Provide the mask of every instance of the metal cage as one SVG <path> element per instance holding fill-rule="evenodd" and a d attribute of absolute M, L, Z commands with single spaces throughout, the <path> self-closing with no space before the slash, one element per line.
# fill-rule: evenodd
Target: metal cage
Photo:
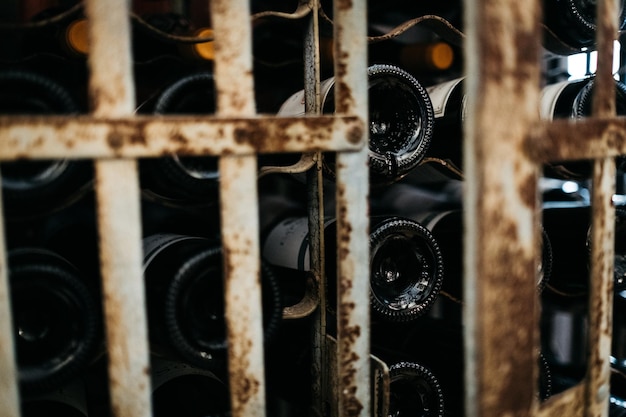
<path fill-rule="evenodd" d="M 212 0 L 210 4 L 215 36 L 215 79 L 218 95 L 215 117 L 135 116 L 127 0 L 85 0 L 90 39 L 89 80 L 91 114 L 79 117 L 0 117 L 0 157 L 3 161 L 59 157 L 86 158 L 95 160 L 98 225 L 110 378 L 111 406 L 115 417 L 151 416 L 149 365 L 141 261 L 139 195 L 136 159 L 172 153 L 219 156 L 221 226 L 224 251 L 226 312 L 229 337 L 229 379 L 233 417 L 265 416 L 263 349 L 260 310 L 259 259 L 256 153 L 271 152 L 338 152 L 337 190 L 339 295 L 336 345 L 320 333 L 317 344 L 319 374 L 329 373 L 337 416 L 372 416 L 371 375 L 386 372 L 382 364 L 370 369 L 369 332 L 368 240 L 367 109 L 365 1 L 334 0 L 336 114 L 321 116 L 319 101 L 319 46 L 316 39 L 317 23 L 313 18 L 307 53 L 307 116 L 286 118 L 256 114 L 253 90 L 249 2 L 245 0 Z M 536 111 L 540 80 L 540 1 L 481 0 L 465 2 L 465 64 L 469 102 L 465 136 L 465 305 L 466 411 L 468 416 L 515 416 L 606 415 L 608 409 L 614 224 L 612 196 L 615 191 L 614 157 L 626 153 L 626 123 L 615 115 L 611 68 L 614 40 L 618 34 L 616 1 L 598 1 L 598 72 L 592 117 L 579 121 L 540 121 Z M 540 224 L 537 184 L 541 164 L 551 160 L 594 159 L 592 273 L 589 370 L 583 383 L 542 403 L 534 396 L 538 339 L 537 293 L 532 278 L 537 272 L 536 243 Z M 20 416 L 4 243 L 0 255 L 0 401 L 3 417 Z M 317 10 L 318 0 L 301 1 L 305 9 Z M 323 386 L 316 386 L 320 398 L 329 395 Z"/>

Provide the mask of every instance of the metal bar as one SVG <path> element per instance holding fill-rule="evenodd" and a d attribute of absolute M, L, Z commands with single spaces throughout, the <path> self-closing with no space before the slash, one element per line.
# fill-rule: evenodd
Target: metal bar
<path fill-rule="evenodd" d="M 16 358 L 14 347 L 13 326 L 10 295 L 10 288 L 8 278 L 8 274 L 9 266 L 7 262 L 6 251 L 4 221 L 0 221 L 0 333 L 2 341 L 0 344 L 0 404 L 2 404 L 2 411 L 4 416 L 9 417 L 20 417 L 19 403 L 19 399 Z M 3 205 L 1 192 L 0 195 L 0 213 L 3 213 Z"/>
<path fill-rule="evenodd" d="M 530 130 L 525 146 L 525 152 L 529 158 L 533 159 L 540 163 L 561 160 L 586 159 L 595 159 L 626 154 L 626 118 L 622 117 L 606 118 L 591 118 L 575 121 L 566 119 L 540 123 Z M 567 146 L 562 146 L 562 138 L 567 138 Z"/>
<path fill-rule="evenodd" d="M 149 375 L 149 361 L 144 290 L 141 268 L 142 256 L 140 224 L 139 191 L 136 160 L 119 160 L 103 161 L 95 160 L 100 255 L 107 342 L 109 382 L 112 414 L 118 417 L 151 417 L 151 397 Z M 135 108 L 130 46 L 130 32 L 128 15 L 129 5 L 126 0 L 87 0 L 86 13 L 89 23 L 90 52 L 88 61 L 90 71 L 89 90 L 94 118 L 126 117 L 132 115 Z"/>
<path fill-rule="evenodd" d="M 326 294 L 325 258 L 324 253 L 325 244 L 324 237 L 324 214 L 322 162 L 323 155 L 319 151 L 314 155 L 315 163 L 314 168 L 307 171 L 307 192 L 309 219 L 309 239 L 312 256 L 311 261 L 311 271 L 314 275 L 318 302 L 314 314 L 313 326 L 311 338 L 312 345 L 311 378 L 312 382 L 311 391 L 312 408 L 309 417 L 321 417 L 325 414 L 323 405 L 328 401 L 325 397 L 325 383 L 329 381 L 328 352 L 326 335 L 327 331 L 326 298 L 321 295 Z M 304 40 L 304 69 L 305 111 L 307 115 L 321 115 L 320 61 L 319 40 L 319 0 L 308 0 L 308 6 L 313 11 L 308 19 Z"/>
<path fill-rule="evenodd" d="M 612 331 L 613 285 L 614 243 L 615 213 L 611 198 L 615 192 L 616 170 L 614 159 L 605 157 L 594 161 L 592 196 L 592 237 L 589 310 L 589 344 L 585 416 L 608 417 L 610 385 L 610 362 Z M 597 117 L 614 117 L 616 110 L 614 80 L 612 76 L 613 45 L 618 32 L 617 16 L 618 9 L 616 0 L 600 0 L 597 5 L 597 28 L 598 60 L 592 106 L 592 114 Z"/>
<path fill-rule="evenodd" d="M 261 301 L 258 208 L 258 194 L 256 181 L 257 165 L 256 156 L 221 156 L 219 160 L 220 182 L 220 196 L 222 240 L 224 258 L 226 323 L 228 332 L 228 351 L 229 383 L 231 395 L 231 413 L 233 417 L 266 416 L 265 400 L 264 356 Z M 217 116 L 254 116 L 255 108 L 252 72 L 250 12 L 248 0 L 213 0 L 210 5 L 215 37 L 215 81 L 217 92 Z M 259 133 L 246 132 L 243 137 L 252 136 Z"/>
<path fill-rule="evenodd" d="M 615 210 L 612 203 L 612 197 L 615 191 L 615 184 L 616 172 L 614 159 L 606 158 L 594 162 L 592 201 L 592 239 L 589 311 L 589 351 L 588 358 L 586 402 L 586 416 L 608 416 L 610 386 L 609 382 L 610 374 L 610 362 L 612 327 L 613 285 L 614 243 Z"/>
<path fill-rule="evenodd" d="M 338 346 L 337 354 L 338 404 L 339 415 L 343 417 L 370 416 L 371 408 L 370 388 L 369 323 L 370 313 L 369 296 L 369 255 L 368 193 L 369 189 L 367 162 L 368 158 L 368 148 L 365 134 L 361 139 L 363 146 L 360 151 L 338 153 L 337 158 L 337 179 L 336 202 L 337 224 L 337 304 L 337 324 Z M 364 121 L 368 120 L 367 68 L 366 55 L 366 1 L 335 0 L 333 4 L 335 21 L 334 32 L 335 109 L 336 113 L 355 115 Z"/>
<path fill-rule="evenodd" d="M 160 156 L 173 153 L 195 155 L 250 154 L 257 152 L 294 152 L 357 149 L 365 128 L 362 121 L 353 116 L 339 117 L 326 116 L 310 117 L 290 117 L 208 118 L 204 119 L 172 116 L 162 117 L 141 117 L 99 118 L 82 116 L 76 117 L 0 117 L 0 136 L 4 138 L 0 147 L 2 160 L 25 158 L 109 158 L 118 157 L 131 158 Z"/>
<path fill-rule="evenodd" d="M 537 121 L 538 90 L 540 75 L 538 58 L 541 43 L 539 25 L 539 4 L 538 0 L 521 3 L 514 0 L 465 1 L 465 21 L 469 22 L 465 54 L 467 76 L 466 89 L 468 100 L 464 147 L 464 164 L 466 176 L 464 199 L 464 269 L 466 416 L 529 416 L 536 410 L 538 369 L 537 365 L 538 335 L 536 277 L 538 261 L 538 166 L 521 152 L 528 128 Z"/>

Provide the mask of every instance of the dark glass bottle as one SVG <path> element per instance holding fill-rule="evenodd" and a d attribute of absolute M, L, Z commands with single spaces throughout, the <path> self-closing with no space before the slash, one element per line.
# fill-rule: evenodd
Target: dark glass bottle
<path fill-rule="evenodd" d="M 385 64 L 376 64 L 368 67 L 369 115 L 369 160 L 370 180 L 372 185 L 380 185 L 394 182 L 405 176 L 421 162 L 430 145 L 434 123 L 432 106 L 426 90 L 414 77 L 399 67 Z M 289 97 L 277 114 L 284 116 L 300 116 L 304 114 L 304 90 Z M 323 113 L 331 113 L 335 112 L 334 93 L 334 78 L 329 78 L 321 84 Z M 335 178 L 334 154 L 326 154 L 325 159 L 325 171 L 329 178 Z"/>
<path fill-rule="evenodd" d="M 2 163 L 0 167 L 2 174 L 2 188 L 5 205 L 5 215 L 9 218 L 22 218 L 48 214 L 72 203 L 86 193 L 92 186 L 93 175 L 91 162 L 84 160 L 62 160 L 15 161 Z M 61 84 L 37 72 L 22 70 L 0 70 L 0 115 L 49 115 L 58 114 L 63 115 L 78 114 L 79 108 L 71 95 Z"/>
<path fill-rule="evenodd" d="M 543 0 L 543 22 L 550 34 L 573 51 L 588 48 L 595 48 L 597 26 L 596 21 L 597 1 L 593 0 Z M 618 26 L 620 30 L 626 28 L 626 12 L 623 1 L 619 1 L 619 21 Z M 562 53 L 565 47 L 559 47 L 554 43 L 544 41 L 544 46 L 548 49 L 552 50 L 557 53 Z"/>
<path fill-rule="evenodd" d="M 545 206 L 543 210 L 543 224 L 551 242 L 553 257 L 553 266 L 552 279 L 549 286 L 551 290 L 564 293 L 573 296 L 584 296 L 588 294 L 590 274 L 591 226 L 591 208 L 588 204 L 568 203 Z M 615 212 L 614 273 L 613 289 L 615 293 L 626 290 L 626 284 L 624 274 L 626 270 L 624 249 L 623 244 L 625 236 L 624 223 L 626 219 L 626 210 L 622 207 L 616 207 Z"/>
<path fill-rule="evenodd" d="M 592 112 L 592 99 L 596 77 L 592 76 L 581 80 L 565 81 L 549 85 L 543 88 L 541 92 L 540 113 L 542 118 L 549 120 L 567 118 L 578 119 L 590 116 Z M 590 178 L 592 171 L 592 163 L 586 160 L 564 161 L 555 161 L 547 165 L 544 174 L 549 177 L 554 177 L 564 179 L 580 180 Z M 615 80 L 616 108 L 616 115 L 621 116 L 626 115 L 626 84 Z M 623 164 L 623 158 L 617 157 L 617 165 Z"/>
<path fill-rule="evenodd" d="M 169 234 L 156 234 L 144 238 L 144 274 L 147 298 L 149 332 L 153 351 L 158 354 L 184 361 L 194 366 L 211 370 L 222 369 L 226 363 L 227 344 L 226 327 L 224 312 L 224 295 L 221 245 L 218 242 L 208 238 Z M 271 271 L 262 265 L 261 281 L 262 295 L 264 339 L 266 344 L 270 342 L 282 318 L 281 297 L 277 283 Z"/>
<path fill-rule="evenodd" d="M 444 160 L 451 168 L 463 172 L 463 165 L 462 150 L 463 126 L 466 114 L 466 97 L 464 91 L 464 78 L 455 78 L 455 79 L 427 87 L 427 90 L 434 109 L 435 124 L 433 138 L 428 153 L 428 157 Z"/>
<path fill-rule="evenodd" d="M 541 298 L 540 336 L 542 351 L 548 364 L 552 370 L 554 394 L 560 392 L 576 384 L 584 377 L 587 365 L 588 314 L 587 297 L 570 296 L 552 291 L 544 291 Z"/>
<path fill-rule="evenodd" d="M 152 199 L 174 205 L 193 205 L 200 206 L 217 204 L 218 180 L 219 180 L 218 161 L 216 157 L 175 155 L 159 158 L 148 158 L 140 160 L 141 184 L 145 195 Z M 206 115 L 213 114 L 215 110 L 215 92 L 212 72 L 200 72 L 183 77 L 164 89 L 157 100 L 154 109 L 154 114 L 183 114 Z"/>
<path fill-rule="evenodd" d="M 444 396 L 440 385 L 435 375 L 427 368 L 415 362 L 402 361 L 392 364 L 389 368 L 390 383 L 389 404 L 389 415 L 400 417 L 417 416 L 444 417 Z"/>
<path fill-rule="evenodd" d="M 21 402 L 21 413 L 22 417 L 55 417 L 59 416 L 68 417 L 88 417 L 88 412 L 87 401 L 84 383 L 80 377 L 60 387 L 48 393 L 28 398 L 23 398 Z"/>
<path fill-rule="evenodd" d="M 93 357 L 96 348 L 101 342 L 101 311 L 88 278 L 65 259 L 48 249 L 23 247 L 9 250 L 8 257 L 11 304 L 19 379 L 22 393 L 38 393 L 53 389 L 76 376 L 85 369 Z"/>
<path fill-rule="evenodd" d="M 3 27 L 0 31 L 15 43 L 15 54 L 11 56 L 16 61 L 29 61 L 35 58 L 45 58 L 62 61 L 68 64 L 73 64 L 77 61 L 85 61 L 88 43 L 83 8 L 78 0 L 59 2 L 42 2 L 27 4 L 22 4 L 23 8 L 21 17 L 22 21 L 14 26 Z"/>
<path fill-rule="evenodd" d="M 424 314 L 431 306 L 437 297 L 444 278 L 443 259 L 437 243 L 428 230 L 418 223 L 409 219 L 394 217 L 371 217 L 370 223 L 370 302 L 374 313 L 385 320 L 398 321 L 412 320 Z M 280 222 L 270 231 L 262 244 L 262 255 L 270 264 L 301 271 L 310 269 L 308 230 L 308 217 L 303 217 L 287 218 Z M 326 271 L 329 282 L 335 281 L 336 271 L 336 219 L 328 219 L 324 230 Z M 328 290 L 330 299 L 336 299 L 334 286 L 330 284 Z"/>
<path fill-rule="evenodd" d="M 612 366 L 617 370 L 621 372 L 626 372 L 626 294 L 622 293 L 615 293 L 613 301 L 613 324 L 612 345 L 611 356 Z"/>
<path fill-rule="evenodd" d="M 176 415 L 182 417 L 212 416 L 217 417 L 230 415 L 230 397 L 228 383 L 221 377 L 207 370 L 193 367 L 183 363 L 170 361 L 153 356 L 151 360 L 152 404 L 154 417 L 168 417 Z"/>

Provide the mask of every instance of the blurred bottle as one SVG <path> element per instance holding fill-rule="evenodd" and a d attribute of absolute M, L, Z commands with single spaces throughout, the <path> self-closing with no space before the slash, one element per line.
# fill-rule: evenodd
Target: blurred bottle
<path fill-rule="evenodd" d="M 151 356 L 152 406 L 154 417 L 168 417 L 176 415 L 182 417 L 215 416 L 213 417 L 230 416 L 230 397 L 228 381 L 209 371 L 193 367 L 183 363 L 170 361 L 155 356 Z"/>
<path fill-rule="evenodd" d="M 426 37 L 417 37 L 406 39 L 399 37 L 393 39 L 368 43 L 368 60 L 371 64 L 384 63 L 396 65 L 418 78 L 423 85 L 430 85 L 438 82 L 442 79 L 449 79 L 459 77 L 462 71 L 459 61 L 460 52 L 456 47 L 441 39 Z"/>
<path fill-rule="evenodd" d="M 564 43 L 573 50 L 577 50 L 581 51 L 587 48 L 594 49 L 596 40 L 597 26 L 596 21 L 597 1 L 593 0 L 543 0 L 543 23 L 549 32 L 548 34 L 557 38 L 559 42 Z M 626 26 L 626 11 L 624 7 L 624 2 L 620 0 L 618 8 L 618 26 L 619 30 L 623 30 Z M 544 46 L 548 49 L 556 53 L 562 53 L 563 49 L 556 44 L 544 41 Z"/>
<path fill-rule="evenodd" d="M 23 247 L 11 249 L 8 254 L 9 276 L 12 314 L 20 388 L 22 393 L 32 395 L 52 390 L 70 380 L 86 369 L 87 365 L 94 357 L 96 347 L 101 343 L 101 310 L 95 294 L 93 277 L 86 276 L 73 265 L 59 255 L 44 248 Z"/>
<path fill-rule="evenodd" d="M 585 204 L 572 203 L 545 207 L 542 214 L 543 224 L 551 243 L 553 255 L 553 277 L 549 285 L 551 290 L 574 296 L 583 296 L 588 294 L 591 268 L 591 207 Z M 613 289 L 615 293 L 626 290 L 626 280 L 624 274 L 626 270 L 623 242 L 625 237 L 624 222 L 626 218 L 626 210 L 618 206 L 615 211 L 614 274 Z"/>
<path fill-rule="evenodd" d="M 438 380 L 434 374 L 427 368 L 415 362 L 403 361 L 394 363 L 389 366 L 390 385 L 389 402 L 389 416 L 406 417 L 420 415 L 426 415 L 434 417 L 442 417 L 445 415 L 444 408 L 444 396 Z"/>
<path fill-rule="evenodd" d="M 221 247 L 219 241 L 201 237 L 167 234 L 155 234 L 144 238 L 144 274 L 147 298 L 149 332 L 153 351 L 157 354 L 183 361 L 193 366 L 211 370 L 223 369 L 226 364 L 227 344 L 226 324 L 224 313 L 224 290 Z M 266 343 L 270 342 L 282 318 L 281 294 L 276 281 L 271 271 L 262 265 L 260 281 L 262 295 L 264 339 Z"/>
<path fill-rule="evenodd" d="M 580 119 L 590 116 L 592 112 L 592 99 L 596 77 L 592 76 L 581 80 L 565 81 L 549 85 L 542 89 L 540 101 L 540 116 L 547 120 L 568 118 L 573 119 Z M 584 161 L 555 161 L 547 165 L 544 174 L 548 176 L 564 179 L 580 180 L 590 178 L 592 173 L 592 161 Z M 615 80 L 616 115 L 621 116 L 626 115 L 626 84 Z M 616 161 L 618 165 L 623 164 L 623 158 L 619 157 Z"/>
<path fill-rule="evenodd" d="M 412 320 L 424 314 L 431 306 L 437 297 L 444 278 L 443 273 L 444 261 L 437 243 L 428 230 L 418 223 L 408 219 L 393 217 L 371 217 L 370 222 L 370 302 L 373 312 L 382 319 L 392 321 L 405 321 Z M 262 255 L 270 264 L 294 270 L 306 271 L 310 269 L 308 217 L 287 217 L 274 226 L 262 243 Z M 329 280 L 329 300 L 336 300 L 336 270 L 337 253 L 336 240 L 336 222 L 334 218 L 327 220 L 324 232 L 326 274 Z"/>
<path fill-rule="evenodd" d="M 434 117 L 431 102 L 425 89 L 415 78 L 405 71 L 395 66 L 378 64 L 368 67 L 369 115 L 369 168 L 371 185 L 378 186 L 394 182 L 405 176 L 421 162 L 428 150 L 433 132 Z M 286 101 L 278 112 L 279 116 L 301 116 L 305 114 L 304 105 L 304 90 L 294 94 Z M 331 113 L 335 112 L 334 91 L 334 78 L 329 78 L 322 83 L 321 88 L 322 93 L 323 113 Z M 328 178 L 334 178 L 335 173 L 334 153 L 327 153 L 324 157 L 324 171 Z"/>
<path fill-rule="evenodd" d="M 204 206 L 216 204 L 219 185 L 218 158 L 211 156 L 194 156 L 175 155 L 156 158 L 145 158 L 140 161 L 141 186 L 144 190 L 144 196 L 168 204 L 180 206 Z M 163 90 L 157 100 L 154 109 L 154 114 L 178 114 L 209 115 L 215 113 L 215 89 L 212 72 L 201 72 L 184 76 Z"/>
<path fill-rule="evenodd" d="M 20 218 L 46 215 L 72 203 L 86 193 L 92 187 L 93 173 L 91 160 L 23 160 L 2 163 L 0 167 L 2 174 L 2 188 L 5 205 L 5 215 L 9 218 Z M 36 72 L 6 70 L 0 72 L 0 115 L 64 115 L 77 114 L 79 109 L 70 94 L 57 82 Z"/>
<path fill-rule="evenodd" d="M 587 364 L 588 316 L 587 297 L 573 296 L 552 291 L 545 291 L 541 296 L 540 336 L 542 351 L 545 355 L 546 360 L 553 372 L 553 385 L 555 394 L 563 391 L 581 381 L 586 372 Z"/>
<path fill-rule="evenodd" d="M 89 417 L 84 383 L 81 377 L 79 377 L 45 394 L 23 398 L 21 402 L 21 417 L 49 417 L 53 416 L 74 417 Z"/>
<path fill-rule="evenodd" d="M 40 55 L 49 59 L 62 60 L 67 64 L 77 62 L 85 63 L 85 59 L 88 52 L 87 25 L 82 6 L 79 1 L 72 1 L 47 1 L 36 5 L 32 2 L 23 2 L 23 9 L 21 13 L 24 20 L 14 26 L 8 26 L 1 29 L 3 34 L 16 43 L 16 54 L 12 57 L 17 60 L 29 60 Z"/>

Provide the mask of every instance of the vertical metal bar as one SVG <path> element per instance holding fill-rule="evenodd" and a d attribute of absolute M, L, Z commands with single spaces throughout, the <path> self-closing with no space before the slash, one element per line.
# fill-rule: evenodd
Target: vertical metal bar
<path fill-rule="evenodd" d="M 585 416 L 608 416 L 610 385 L 610 362 L 612 327 L 614 244 L 615 214 L 612 199 L 615 189 L 616 166 L 613 158 L 602 158 L 594 162 L 592 196 L 592 237 L 589 312 L 589 355 L 587 375 L 586 405 Z M 615 98 L 615 85 L 612 75 L 613 45 L 618 33 L 618 3 L 614 0 L 600 0 L 597 5 L 597 29 L 598 60 L 593 99 L 593 117 L 614 117 L 616 109 Z"/>
<path fill-rule="evenodd" d="M 322 160 L 322 152 L 317 152 L 315 158 L 315 168 L 307 171 L 309 222 L 311 256 L 311 270 L 315 277 L 321 297 L 319 305 L 314 314 L 314 325 L 312 331 L 312 362 L 311 366 L 312 378 L 311 396 L 313 407 L 311 411 L 311 416 L 321 417 L 323 413 L 321 406 L 324 402 L 324 381 L 328 381 L 327 350 L 323 346 L 326 342 L 326 331 L 327 327 L 325 287 L 326 283 L 324 248 L 324 218 Z M 320 69 L 319 30 L 319 0 L 309 0 L 309 6 L 313 11 L 309 18 L 304 40 L 305 44 L 304 56 L 305 62 L 304 72 L 305 90 L 305 113 L 317 115 L 321 114 Z"/>
<path fill-rule="evenodd" d="M 136 160 L 96 160 L 96 190 L 98 209 L 101 265 L 109 365 L 109 377 L 112 413 L 117 417 L 149 417 L 151 413 L 147 327 L 142 273 L 141 222 Z M 89 35 L 90 45 L 89 64 L 90 72 L 89 89 L 94 117 L 116 117 L 132 115 L 135 105 L 130 44 L 129 5 L 127 0 L 87 0 L 86 5 L 86 14 L 89 20 Z"/>
<path fill-rule="evenodd" d="M 16 364 L 16 357 L 14 349 L 14 344 L 12 318 L 10 294 L 10 288 L 8 278 L 8 272 L 9 266 L 7 262 L 5 236 L 4 219 L 0 223 L 0 337 L 2 342 L 0 344 L 0 403 L 2 406 L 2 414 L 7 417 L 19 417 L 20 413 L 19 408 L 19 395 L 17 386 L 18 384 Z M 0 194 L 0 213 L 4 212 L 1 192 Z"/>
<path fill-rule="evenodd" d="M 467 77 L 468 115 L 465 128 L 464 161 L 466 172 L 464 253 L 466 400 L 466 416 L 529 416 L 536 407 L 538 336 L 536 278 L 538 259 L 538 167 L 524 155 L 523 148 L 524 138 L 530 126 L 537 121 L 538 88 L 540 79 L 539 60 L 540 54 L 539 5 L 537 0 L 522 3 L 515 0 L 479 0 L 465 2 L 465 20 L 468 24 L 465 54 Z"/>
<path fill-rule="evenodd" d="M 257 184 L 257 162 L 254 156 L 223 156 L 219 158 L 221 221 L 224 259 L 226 318 L 228 333 L 231 404 L 233 417 L 265 416 L 265 387 L 260 275 L 260 265 Z M 252 52 L 249 2 L 245 0 L 213 0 L 210 5 L 215 37 L 215 79 L 217 91 L 217 114 L 221 116 L 249 116 L 255 114 L 255 108 L 252 71 Z"/>
<path fill-rule="evenodd" d="M 338 353 L 339 415 L 343 417 L 360 416 L 369 416 L 371 407 L 370 394 L 369 323 L 370 313 L 369 296 L 369 227 L 367 215 L 368 211 L 368 147 L 365 141 L 363 148 L 356 152 L 342 152 L 337 154 L 337 257 L 338 269 L 337 273 L 338 313 L 337 321 Z M 355 115 L 367 123 L 368 115 L 366 44 L 366 1 L 334 0 L 335 31 L 334 36 L 335 78 L 335 113 Z M 367 133 L 362 131 L 363 139 L 367 139 Z"/>

